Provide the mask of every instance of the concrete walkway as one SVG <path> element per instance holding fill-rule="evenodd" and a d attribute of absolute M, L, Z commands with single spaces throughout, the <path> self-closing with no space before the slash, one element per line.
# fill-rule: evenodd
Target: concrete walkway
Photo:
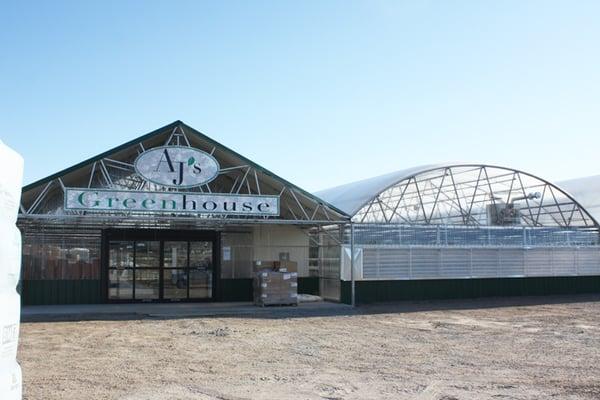
<path fill-rule="evenodd" d="M 320 301 L 316 302 L 302 303 L 297 306 L 280 306 L 258 307 L 249 302 L 205 303 L 151 303 L 117 304 L 58 305 L 28 306 L 22 307 L 21 316 L 21 322 L 69 321 L 84 320 L 115 320 L 153 318 L 164 319 L 210 317 L 282 318 L 292 318 L 356 314 L 355 309 L 345 304 Z"/>

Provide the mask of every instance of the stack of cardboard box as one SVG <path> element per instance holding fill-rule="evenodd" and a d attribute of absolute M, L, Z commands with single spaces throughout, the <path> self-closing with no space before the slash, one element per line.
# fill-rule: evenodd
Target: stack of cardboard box
<path fill-rule="evenodd" d="M 255 305 L 263 306 L 270 305 L 298 305 L 297 282 L 297 263 L 290 261 L 257 261 L 254 265 L 254 301 Z"/>

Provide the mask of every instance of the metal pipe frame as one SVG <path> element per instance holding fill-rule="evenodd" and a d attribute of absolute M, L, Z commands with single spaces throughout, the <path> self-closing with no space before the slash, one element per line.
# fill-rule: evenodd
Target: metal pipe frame
<path fill-rule="evenodd" d="M 212 219 L 216 220 L 253 221 L 263 223 L 272 223 L 271 221 L 288 221 L 292 223 L 307 222 L 319 224 L 325 221 L 332 223 L 348 221 L 349 217 L 306 195 L 285 183 L 280 184 L 269 175 L 241 160 L 239 164 L 232 163 L 231 157 L 226 161 L 221 161 L 221 166 L 216 179 L 199 187 L 182 190 L 192 192 L 273 195 L 280 195 L 282 214 L 278 217 L 258 217 L 246 219 L 240 216 L 199 214 L 194 217 L 203 220 Z M 60 193 L 54 193 L 48 198 L 49 189 L 54 181 L 50 181 L 32 201 L 29 205 L 21 203 L 21 217 L 45 214 L 36 212 L 44 202 L 51 201 L 55 204 L 62 204 L 65 186 L 90 188 L 159 191 L 170 191 L 174 190 L 147 181 L 136 174 L 132 160 L 142 152 L 154 146 L 146 146 L 140 142 L 132 146 L 129 150 L 125 149 L 116 154 L 105 157 L 89 164 L 83 174 L 65 175 L 58 181 L 63 189 Z M 182 127 L 176 126 L 163 143 L 187 146 L 191 147 L 191 143 Z M 201 142 L 199 148 L 214 154 L 219 150 L 218 146 Z M 55 210 L 60 214 L 53 213 L 53 218 L 71 215 L 81 216 L 81 212 Z M 98 217 L 97 213 L 87 213 L 93 219 Z M 103 177 L 99 182 L 96 178 L 97 172 Z M 171 217 L 181 221 L 181 216 Z M 119 213 L 118 218 L 128 214 Z M 139 214 L 130 214 L 132 218 Z"/>
<path fill-rule="evenodd" d="M 397 223 L 422 224 L 426 225 L 456 223 L 464 225 L 487 225 L 487 207 L 497 205 L 499 201 L 508 204 L 516 193 L 524 199 L 521 203 L 521 224 L 528 226 L 552 226 L 590 228 L 599 228 L 598 224 L 573 198 L 548 182 L 520 171 L 492 166 L 457 165 L 430 170 L 408 177 L 377 194 L 354 215 L 353 221 L 361 223 Z M 527 194 L 534 191 L 542 192 L 540 200 L 529 199 Z"/>

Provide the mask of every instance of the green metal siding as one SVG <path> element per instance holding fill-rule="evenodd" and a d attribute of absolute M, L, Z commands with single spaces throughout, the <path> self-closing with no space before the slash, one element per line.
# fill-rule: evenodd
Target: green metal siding
<path fill-rule="evenodd" d="M 390 301 L 487 297 L 496 296 L 516 296 L 591 293 L 600 293 L 600 276 L 575 276 L 571 277 L 538 277 L 516 278 L 459 279 L 437 280 L 405 280 L 383 281 L 362 281 L 356 282 L 356 303 L 361 304 Z M 351 282 L 341 281 L 341 301 L 350 305 L 351 299 Z"/>
<path fill-rule="evenodd" d="M 304 294 L 319 295 L 319 277 L 298 277 L 298 293 Z"/>
<path fill-rule="evenodd" d="M 62 304 L 95 304 L 104 302 L 103 301 L 101 280 L 26 280 L 21 282 L 21 301 L 23 305 L 39 305 Z"/>
<path fill-rule="evenodd" d="M 223 279 L 218 282 L 218 288 L 217 301 L 227 302 L 238 301 L 253 301 L 253 279 Z"/>
<path fill-rule="evenodd" d="M 96 304 L 104 302 L 101 281 L 97 280 L 22 280 L 20 288 L 22 305 L 82 304 Z M 217 301 L 231 302 L 236 301 L 252 301 L 253 297 L 252 279 L 224 279 L 219 282 L 219 292 L 216 298 Z M 318 278 L 314 277 L 298 278 L 299 293 L 318 294 L 319 287 Z"/>
<path fill-rule="evenodd" d="M 364 281 L 356 282 L 356 297 L 359 304 L 389 301 L 485 297 L 590 293 L 600 293 L 600 276 L 575 276 L 573 277 L 553 277 L 451 280 L 424 280 Z M 21 282 L 21 297 L 23 305 L 80 304 L 95 304 L 103 302 L 101 280 L 29 280 Z M 220 281 L 216 301 L 252 301 L 252 279 L 226 279 Z M 315 277 L 298 278 L 298 293 L 318 294 L 319 279 Z M 341 302 L 350 303 L 351 282 L 342 281 L 341 286 Z"/>

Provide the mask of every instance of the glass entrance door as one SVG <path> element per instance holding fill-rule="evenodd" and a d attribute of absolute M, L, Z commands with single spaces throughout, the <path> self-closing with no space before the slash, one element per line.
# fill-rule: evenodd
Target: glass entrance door
<path fill-rule="evenodd" d="M 134 299 L 139 300 L 159 300 L 160 288 L 159 272 L 160 264 L 160 241 L 135 241 L 134 295 Z"/>
<path fill-rule="evenodd" d="M 188 298 L 188 242 L 184 241 L 164 241 L 163 276 L 163 298 L 174 301 Z"/>
<path fill-rule="evenodd" d="M 212 299 L 213 258 L 211 241 L 164 241 L 164 247 L 163 270 L 163 299 L 175 301 L 183 299 Z"/>
<path fill-rule="evenodd" d="M 133 300 L 134 276 L 134 242 L 130 241 L 111 241 L 109 245 L 108 276 L 108 297 L 112 300 Z"/>
<path fill-rule="evenodd" d="M 159 293 L 160 241 L 110 241 L 109 246 L 109 299 L 116 300 L 159 300 Z"/>
<path fill-rule="evenodd" d="M 108 300 L 123 301 L 172 301 L 213 299 L 213 241 L 209 240 L 109 240 L 108 245 Z"/>
<path fill-rule="evenodd" d="M 189 242 L 189 297 L 195 299 L 212 298 L 213 264 L 212 242 L 205 241 Z"/>

